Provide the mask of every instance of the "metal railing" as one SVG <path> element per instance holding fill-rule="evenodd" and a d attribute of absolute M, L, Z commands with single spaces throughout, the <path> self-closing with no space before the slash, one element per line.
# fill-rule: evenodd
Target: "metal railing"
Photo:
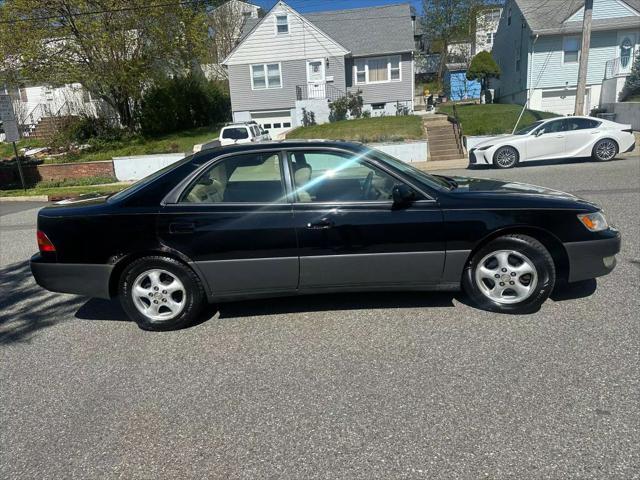
<path fill-rule="evenodd" d="M 633 56 L 624 59 L 624 66 L 623 63 L 623 59 L 619 57 L 609 60 L 605 64 L 605 79 L 629 75 L 633 64 L 635 60 L 633 59 L 640 56 L 639 52 L 635 57 Z"/>
<path fill-rule="evenodd" d="M 330 101 L 334 101 L 345 96 L 347 94 L 331 84 L 304 84 L 296 86 L 296 100 L 321 99 L 326 99 Z"/>
<path fill-rule="evenodd" d="M 455 104 L 453 104 L 453 116 L 447 117 L 452 124 L 456 140 L 456 145 L 460 154 L 464 154 L 465 149 L 464 144 L 464 137 L 462 125 L 459 119 L 458 112 Z"/>

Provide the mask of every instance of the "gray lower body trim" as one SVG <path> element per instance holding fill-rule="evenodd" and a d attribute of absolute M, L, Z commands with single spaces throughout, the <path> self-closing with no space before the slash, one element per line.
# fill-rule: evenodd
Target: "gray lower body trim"
<path fill-rule="evenodd" d="M 563 243 L 569 257 L 569 276 L 568 281 L 573 282 L 590 279 L 605 275 L 609 273 L 614 269 L 616 264 L 615 255 L 620 252 L 621 242 L 620 235 L 609 239 Z M 606 263 L 604 259 L 608 259 Z"/>
<path fill-rule="evenodd" d="M 461 281 L 464 268 L 468 260 L 471 250 L 448 250 L 446 253 L 445 264 L 442 279 L 442 283 L 453 283 L 457 281 L 458 285 Z"/>
<path fill-rule="evenodd" d="M 364 254 L 352 254 L 300 257 L 300 289 L 315 288 L 383 286 L 393 286 L 438 283 L 442 274 L 445 255 L 445 251 L 437 252 L 408 252 Z"/>
<path fill-rule="evenodd" d="M 238 259 L 230 260 L 219 260 L 194 262 L 206 280 L 211 294 L 215 297 L 233 294 L 253 293 L 262 291 L 269 292 L 288 291 L 296 289 L 298 285 L 299 265 L 298 257 L 276 257 L 274 258 Z"/>
<path fill-rule="evenodd" d="M 110 299 L 109 284 L 113 265 L 99 264 L 71 264 L 42 262 L 39 254 L 32 257 L 30 264 L 33 276 L 38 284 L 49 291 L 74 294 L 106 299 Z"/>

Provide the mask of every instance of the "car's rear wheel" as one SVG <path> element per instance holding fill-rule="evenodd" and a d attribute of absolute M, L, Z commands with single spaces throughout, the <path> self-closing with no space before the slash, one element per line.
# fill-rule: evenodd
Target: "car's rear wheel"
<path fill-rule="evenodd" d="M 205 302 L 205 297 L 202 285 L 196 274 L 187 266 L 173 258 L 161 256 L 151 256 L 138 259 L 126 267 L 122 273 L 119 288 L 119 292 L 122 305 L 128 316 L 138 324 L 140 328 L 147 330 L 169 330 L 181 328 L 188 325 L 194 321 L 202 309 Z"/>
<path fill-rule="evenodd" d="M 514 148 L 510 146 L 504 146 L 497 149 L 493 157 L 493 161 L 494 165 L 498 168 L 504 169 L 511 168 L 515 167 L 518 163 L 519 159 L 519 155 L 518 151 Z"/>
<path fill-rule="evenodd" d="M 479 249 L 469 263 L 463 274 L 463 285 L 466 292 L 478 307 L 491 311 L 505 313 L 528 313 L 537 310 L 552 292 L 556 279 L 554 262 L 548 250 L 538 240 L 526 235 L 513 234 L 497 238 Z"/>
<path fill-rule="evenodd" d="M 600 140 L 595 144 L 592 152 L 592 156 L 594 160 L 599 161 L 608 161 L 613 159 L 617 155 L 618 151 L 618 147 L 617 142 L 611 139 L 606 138 Z"/>

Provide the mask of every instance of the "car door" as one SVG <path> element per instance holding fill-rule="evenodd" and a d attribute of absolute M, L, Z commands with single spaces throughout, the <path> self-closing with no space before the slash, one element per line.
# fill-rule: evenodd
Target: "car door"
<path fill-rule="evenodd" d="M 600 122 L 596 120 L 579 117 L 570 117 L 564 120 L 567 124 L 566 133 L 566 144 L 565 148 L 566 152 L 566 156 L 590 155 L 593 143 L 597 140 L 599 133 L 599 128 Z"/>
<path fill-rule="evenodd" d="M 526 141 L 526 146 L 527 160 L 537 160 L 559 158 L 566 156 L 565 150 L 566 146 L 566 137 L 565 133 L 566 127 L 565 119 L 558 119 L 542 124 Z"/>
<path fill-rule="evenodd" d="M 404 181 L 360 154 L 338 150 L 302 148 L 287 151 L 292 174 L 294 202 L 294 221 L 298 239 L 300 260 L 300 290 L 391 287 L 417 287 L 438 283 L 442 275 L 445 251 L 442 213 L 435 201 L 414 189 L 417 201 L 402 208 L 395 208 L 391 198 L 393 187 Z"/>
<path fill-rule="evenodd" d="M 182 253 L 191 259 L 205 278 L 214 296 L 222 296 L 291 291 L 297 289 L 299 269 L 296 238 L 291 205 L 287 198 L 282 157 L 278 151 L 266 150 L 227 156 L 217 160 L 203 169 L 182 192 L 175 203 L 164 205 L 159 216 L 158 231 L 163 244 Z"/>

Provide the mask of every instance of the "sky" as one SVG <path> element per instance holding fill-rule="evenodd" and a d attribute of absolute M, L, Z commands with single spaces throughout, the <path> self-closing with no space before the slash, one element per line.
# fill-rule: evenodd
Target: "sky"
<path fill-rule="evenodd" d="M 335 10 L 373 6 L 402 3 L 411 3 L 420 13 L 422 4 L 422 0 L 283 0 L 296 10 L 302 13 L 309 12 Z M 276 2 L 276 0 L 248 0 L 260 6 L 267 12 Z"/>

